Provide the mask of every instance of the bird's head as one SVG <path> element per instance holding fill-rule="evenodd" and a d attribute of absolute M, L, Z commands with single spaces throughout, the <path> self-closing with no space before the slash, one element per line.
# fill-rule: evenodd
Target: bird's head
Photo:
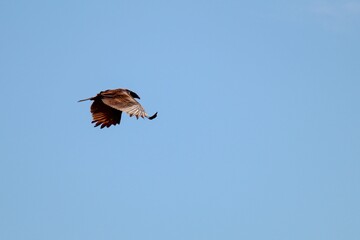
<path fill-rule="evenodd" d="M 127 92 L 134 98 L 140 99 L 140 98 L 136 93 L 132 91 L 127 89 Z"/>

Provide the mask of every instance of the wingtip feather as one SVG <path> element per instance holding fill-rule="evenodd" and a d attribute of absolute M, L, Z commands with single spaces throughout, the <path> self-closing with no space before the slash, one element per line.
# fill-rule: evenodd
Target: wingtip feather
<path fill-rule="evenodd" d="M 155 114 L 147 118 L 150 120 L 152 120 L 156 118 L 158 113 L 157 111 Z"/>

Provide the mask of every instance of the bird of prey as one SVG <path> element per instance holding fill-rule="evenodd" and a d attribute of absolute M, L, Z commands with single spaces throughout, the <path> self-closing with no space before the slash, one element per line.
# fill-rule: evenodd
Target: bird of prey
<path fill-rule="evenodd" d="M 127 89 L 123 89 L 119 88 L 119 89 L 108 90 L 102 91 L 95 96 L 90 98 L 84 99 L 78 101 L 80 102 L 88 100 L 92 100 L 91 111 L 93 119 L 92 123 L 96 123 L 94 127 L 101 125 L 101 128 L 108 127 L 112 125 L 120 124 L 122 112 L 124 112 L 130 115 L 130 117 L 134 116 L 138 119 L 140 117 L 144 118 L 145 117 L 151 120 L 157 117 L 157 112 L 153 115 L 149 117 L 142 106 L 134 99 L 136 98 L 141 99 L 136 93 L 132 91 Z"/>

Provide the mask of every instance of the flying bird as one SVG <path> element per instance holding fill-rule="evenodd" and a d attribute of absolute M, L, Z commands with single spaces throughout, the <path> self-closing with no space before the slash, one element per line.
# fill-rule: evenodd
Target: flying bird
<path fill-rule="evenodd" d="M 122 112 L 124 112 L 130 115 L 130 117 L 134 116 L 138 119 L 139 117 L 143 118 L 147 118 L 151 120 L 157 117 L 157 112 L 153 115 L 149 117 L 140 103 L 135 100 L 135 98 L 140 99 L 140 98 L 136 93 L 132 91 L 127 89 L 123 89 L 119 88 L 119 89 L 108 90 L 102 91 L 93 97 L 77 101 L 80 102 L 90 100 L 94 101 L 93 102 L 90 109 L 92 114 L 93 119 L 92 123 L 96 123 L 94 127 L 101 125 L 101 128 L 108 127 L 115 125 L 120 124 Z"/>

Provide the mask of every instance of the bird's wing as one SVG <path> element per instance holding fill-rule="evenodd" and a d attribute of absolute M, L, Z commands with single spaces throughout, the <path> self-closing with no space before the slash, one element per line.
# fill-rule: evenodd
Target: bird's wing
<path fill-rule="evenodd" d="M 107 105 L 111 107 L 120 111 L 123 111 L 130 115 L 130 117 L 135 116 L 136 118 L 143 117 L 141 118 L 148 117 L 148 116 L 141 104 L 136 101 L 126 90 L 122 90 L 124 91 L 118 91 L 115 93 L 105 92 L 101 94 L 102 96 L 102 101 Z"/>
<path fill-rule="evenodd" d="M 95 123 L 95 127 L 101 125 L 101 128 L 107 127 L 107 128 L 111 126 L 112 125 L 120 124 L 121 116 L 122 112 L 110 107 L 105 104 L 99 99 L 95 99 L 91 106 L 91 111 L 93 118 L 92 124 L 93 123 Z"/>

